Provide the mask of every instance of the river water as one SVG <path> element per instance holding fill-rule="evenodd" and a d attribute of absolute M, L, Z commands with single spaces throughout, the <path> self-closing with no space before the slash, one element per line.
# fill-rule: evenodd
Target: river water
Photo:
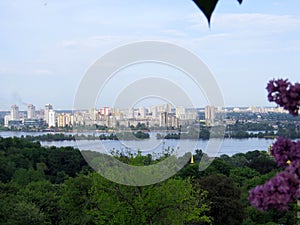
<path fill-rule="evenodd" d="M 129 151 L 133 153 L 140 151 L 145 154 L 161 153 L 165 148 L 174 149 L 177 154 L 181 155 L 187 152 L 193 152 L 197 149 L 199 149 L 211 156 L 219 156 L 223 154 L 231 156 L 237 153 L 244 153 L 255 150 L 262 150 L 267 151 L 269 146 L 275 141 L 271 139 L 260 139 L 256 138 L 240 139 L 234 139 L 228 138 L 221 141 L 220 139 L 200 140 L 156 140 L 156 133 L 151 133 L 149 139 L 134 141 L 105 140 L 87 140 L 65 141 L 55 141 L 47 142 L 43 141 L 40 143 L 44 146 L 55 146 L 60 147 L 71 146 L 83 150 L 88 150 L 97 151 L 105 153 L 109 153 L 117 150 L 121 152 Z M 12 137 L 14 136 L 19 137 L 29 135 L 36 136 L 46 134 L 43 132 L 27 132 L 9 131 L 0 132 L 0 137 Z M 212 149 L 209 145 L 213 145 L 215 143 L 221 144 Z M 64 133 L 67 134 L 75 134 L 73 133 Z"/>

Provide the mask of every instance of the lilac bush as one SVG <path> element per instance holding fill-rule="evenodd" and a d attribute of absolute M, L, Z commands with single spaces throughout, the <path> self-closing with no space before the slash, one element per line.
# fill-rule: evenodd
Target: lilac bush
<path fill-rule="evenodd" d="M 297 84 L 293 85 L 287 80 L 279 79 L 277 80 L 273 80 L 269 82 L 267 86 L 268 94 L 268 99 L 270 102 L 274 102 L 278 104 L 280 106 L 289 111 L 289 113 L 295 116 L 298 115 L 298 112 L 300 104 L 300 83 L 295 83 Z"/>
<path fill-rule="evenodd" d="M 284 171 L 279 173 L 264 184 L 256 187 L 250 191 L 249 202 L 250 200 L 251 205 L 260 210 L 265 210 L 273 208 L 277 208 L 281 210 L 288 210 L 288 204 L 296 199 L 300 199 L 300 141 L 296 142 L 284 137 L 279 137 L 273 145 L 270 152 L 275 159 L 278 165 L 286 168 Z M 300 104 L 300 83 L 296 83 L 295 85 L 291 84 L 288 80 L 279 79 L 270 81 L 267 86 L 268 96 L 269 101 L 275 102 L 280 106 L 289 111 L 289 113 L 295 116 L 298 115 L 298 112 Z"/>
<path fill-rule="evenodd" d="M 273 178 L 266 182 L 264 185 L 258 186 L 251 191 L 250 194 L 249 199 L 252 205 L 257 208 L 261 210 L 265 210 L 276 207 L 282 210 L 287 210 L 287 204 L 292 201 L 296 191 L 294 187 L 296 181 L 288 172 L 284 171 L 284 172 L 279 173 Z"/>
<path fill-rule="evenodd" d="M 290 161 L 300 160 L 300 154 L 296 147 L 297 143 L 290 140 L 290 139 L 283 137 L 279 137 L 275 143 L 273 145 L 270 152 L 271 154 L 275 159 L 279 167 L 280 166 L 287 166 L 287 162 Z"/>

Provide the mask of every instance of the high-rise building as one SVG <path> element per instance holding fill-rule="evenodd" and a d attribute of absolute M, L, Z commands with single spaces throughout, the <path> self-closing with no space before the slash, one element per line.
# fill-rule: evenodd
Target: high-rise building
<path fill-rule="evenodd" d="M 129 108 L 127 117 L 130 119 L 135 117 L 134 114 L 135 116 L 135 111 L 133 107 L 132 107 L 130 108 Z"/>
<path fill-rule="evenodd" d="M 104 112 L 104 116 L 109 116 L 111 111 L 109 107 L 105 107 L 103 108 Z"/>
<path fill-rule="evenodd" d="M 167 112 L 164 112 L 160 114 L 159 123 L 160 121 L 160 127 L 164 127 L 168 126 L 168 116 Z"/>
<path fill-rule="evenodd" d="M 67 127 L 73 126 L 74 122 L 74 116 L 72 114 L 68 114 L 63 113 L 56 115 L 56 126 L 59 127 L 64 127 L 69 126 Z"/>
<path fill-rule="evenodd" d="M 35 118 L 35 106 L 32 104 L 28 104 L 27 117 L 28 119 L 32 119 Z"/>
<path fill-rule="evenodd" d="M 206 106 L 205 109 L 205 119 L 207 123 L 212 124 L 214 123 L 215 117 L 215 107 L 213 106 Z"/>
<path fill-rule="evenodd" d="M 179 122 L 178 118 L 174 115 L 170 117 L 170 123 L 171 127 L 178 128 L 179 126 Z"/>
<path fill-rule="evenodd" d="M 57 127 L 65 127 L 66 125 L 66 118 L 64 113 L 60 114 L 58 114 L 57 117 Z"/>
<path fill-rule="evenodd" d="M 142 106 L 140 107 L 139 108 L 139 112 L 140 118 L 145 118 L 146 116 L 146 108 Z"/>
<path fill-rule="evenodd" d="M 11 107 L 10 116 L 10 120 L 19 120 L 19 107 L 16 105 L 12 105 Z"/>
<path fill-rule="evenodd" d="M 168 112 L 169 111 L 168 108 L 168 104 L 164 104 L 162 105 L 158 105 L 157 107 L 157 111 L 160 113 L 164 112 Z"/>
<path fill-rule="evenodd" d="M 176 106 L 176 114 L 177 118 L 179 118 L 183 119 L 183 117 L 184 117 L 186 113 L 186 109 L 182 106 L 178 106 L 177 108 Z"/>
<path fill-rule="evenodd" d="M 167 105 L 167 112 L 170 113 L 172 112 L 172 105 L 173 104 L 169 103 Z"/>
<path fill-rule="evenodd" d="M 48 127 L 56 127 L 56 112 L 52 109 L 51 109 L 48 114 L 49 115 L 48 120 Z"/>
<path fill-rule="evenodd" d="M 65 119 L 67 127 L 68 126 L 73 126 L 74 124 L 74 115 L 70 114 L 66 114 L 66 118 Z"/>
<path fill-rule="evenodd" d="M 4 126 L 7 127 L 9 126 L 10 116 L 11 115 L 5 115 L 4 118 Z"/>
<path fill-rule="evenodd" d="M 50 110 L 53 110 L 53 106 L 50 104 L 46 104 L 45 106 L 44 115 L 44 119 L 49 126 L 49 114 Z"/>
<path fill-rule="evenodd" d="M 158 115 L 158 111 L 156 106 L 150 106 L 148 111 L 152 114 L 152 118 L 156 118 Z"/>

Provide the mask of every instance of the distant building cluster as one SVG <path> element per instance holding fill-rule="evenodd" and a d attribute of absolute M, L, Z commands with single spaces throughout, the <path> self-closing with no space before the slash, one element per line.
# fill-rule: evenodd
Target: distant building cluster
<path fill-rule="evenodd" d="M 35 127 L 60 128 L 67 127 L 90 126 L 96 125 L 101 126 L 112 127 L 110 128 L 122 127 L 137 126 L 137 124 L 144 124 L 148 127 L 170 127 L 177 128 L 182 125 L 187 125 L 192 124 L 197 120 L 197 109 L 188 109 L 183 107 L 173 108 L 171 104 L 166 104 L 147 107 L 142 106 L 137 108 L 121 109 L 106 107 L 98 109 L 82 110 L 78 110 L 71 112 L 60 112 L 54 109 L 51 104 L 46 104 L 44 109 L 37 111 L 33 104 L 28 104 L 27 108 L 27 112 L 20 112 L 19 108 L 16 104 L 11 106 L 10 114 L 5 115 L 4 122 L 5 127 L 20 127 L 24 126 L 29 127 Z"/>
<path fill-rule="evenodd" d="M 67 128 L 83 126 L 104 126 L 112 128 L 136 126 L 139 124 L 144 124 L 148 127 L 167 127 L 178 128 L 182 126 L 188 126 L 200 122 L 208 126 L 212 126 L 220 123 L 221 119 L 217 117 L 217 113 L 236 112 L 267 113 L 272 112 L 283 113 L 287 112 L 281 108 L 259 107 L 252 106 L 247 108 L 224 108 L 212 106 L 207 106 L 203 109 L 193 109 L 182 107 L 183 106 L 174 107 L 170 104 L 165 104 L 146 107 L 142 106 L 137 108 L 122 109 L 106 107 L 97 109 L 69 111 L 55 110 L 51 104 L 46 104 L 43 109 L 37 111 L 35 106 L 32 104 L 28 104 L 27 111 L 20 111 L 18 105 L 12 105 L 9 114 L 5 115 L 4 120 L 5 127 L 11 127 L 46 128 Z M 199 113 L 204 114 L 204 118 L 199 118 Z"/>
<path fill-rule="evenodd" d="M 137 108 L 122 109 L 106 107 L 99 109 L 92 109 L 88 111 L 80 111 L 73 114 L 74 118 L 73 122 L 73 126 L 87 126 L 94 125 L 110 127 L 114 128 L 119 127 L 123 127 L 136 126 L 139 124 L 144 124 L 148 127 L 170 127 L 177 128 L 183 124 L 191 124 L 195 122 L 197 118 L 197 109 L 186 109 L 190 117 L 185 117 L 182 113 L 178 113 L 179 108 L 172 108 L 172 104 L 165 104 L 163 105 L 154 106 L 146 107 L 142 106 Z"/>

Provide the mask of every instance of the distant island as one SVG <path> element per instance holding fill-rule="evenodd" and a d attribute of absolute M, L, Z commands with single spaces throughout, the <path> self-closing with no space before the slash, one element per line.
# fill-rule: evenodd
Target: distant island
<path fill-rule="evenodd" d="M 33 141 L 64 141 L 85 140 L 138 140 L 149 139 L 150 135 L 149 134 L 144 132 L 139 131 L 137 132 L 128 132 L 105 134 L 96 135 L 86 134 L 88 135 L 82 134 L 75 134 L 53 133 L 49 133 L 41 135 L 36 136 L 30 135 L 23 136 L 20 138 L 25 138 L 26 140 Z"/>

